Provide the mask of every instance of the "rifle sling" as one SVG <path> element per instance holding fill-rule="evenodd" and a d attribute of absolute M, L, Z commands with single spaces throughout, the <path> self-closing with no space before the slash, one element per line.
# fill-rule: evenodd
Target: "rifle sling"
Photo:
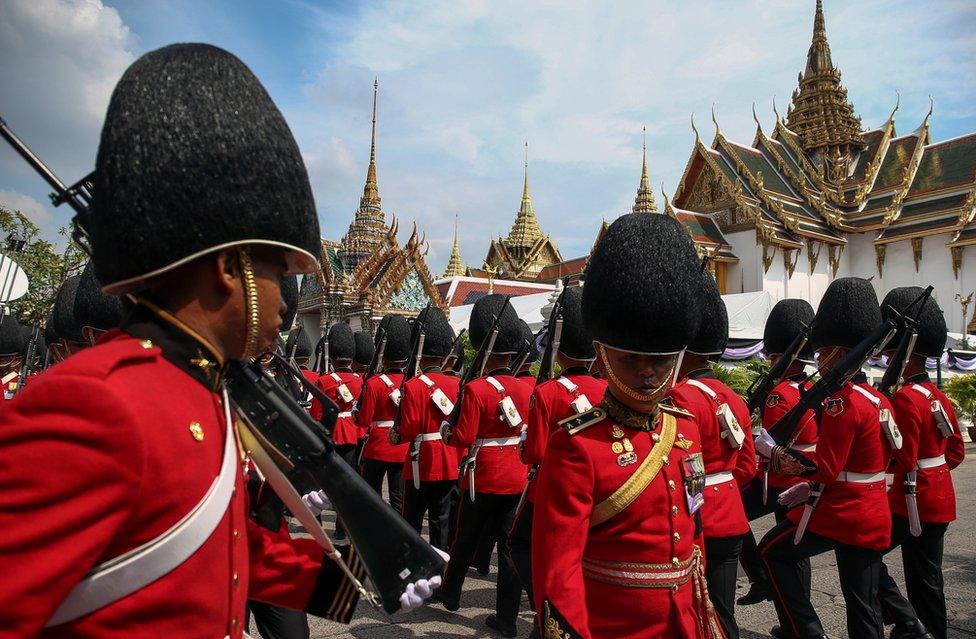
<path fill-rule="evenodd" d="M 609 520 L 627 508 L 641 495 L 658 475 L 673 447 L 677 429 L 677 420 L 672 414 L 661 411 L 663 426 L 660 440 L 653 445 L 647 456 L 626 481 L 608 497 L 596 505 L 593 509 L 590 516 L 590 527 L 601 524 Z"/>

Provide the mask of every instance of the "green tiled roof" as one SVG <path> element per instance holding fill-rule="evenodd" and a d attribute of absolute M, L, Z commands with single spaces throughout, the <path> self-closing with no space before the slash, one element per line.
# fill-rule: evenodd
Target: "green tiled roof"
<path fill-rule="evenodd" d="M 862 139 L 866 142 L 867 146 L 865 150 L 859 155 L 857 164 L 851 179 L 854 181 L 858 181 L 864 178 L 867 166 L 877 153 L 884 135 L 883 130 L 874 130 L 862 134 Z"/>
<path fill-rule="evenodd" d="M 387 259 L 370 283 L 370 288 L 375 288 L 379 283 L 384 275 L 393 263 L 394 259 Z"/>
<path fill-rule="evenodd" d="M 959 208 L 965 201 L 967 197 L 968 193 L 963 193 L 948 197 L 935 199 L 917 203 L 906 204 L 902 209 L 899 215 L 899 220 L 922 216 L 936 211 L 945 210 L 949 210 Z"/>
<path fill-rule="evenodd" d="M 739 181 L 739 177 L 724 156 L 720 153 L 715 151 L 710 151 L 715 154 L 714 159 L 728 178 L 734 182 Z"/>
<path fill-rule="evenodd" d="M 762 171 L 763 183 L 765 188 L 784 196 L 791 197 L 796 197 L 791 191 L 776 169 L 766 158 L 762 153 L 754 149 L 744 147 L 734 144 L 729 144 L 737 156 L 751 173 L 756 176 Z"/>
<path fill-rule="evenodd" d="M 957 217 L 953 216 L 944 216 L 913 224 L 899 224 L 896 222 L 883 231 L 878 239 L 887 239 L 898 238 L 919 233 L 940 229 L 949 230 L 955 225 Z"/>
<path fill-rule="evenodd" d="M 868 213 L 875 210 L 880 210 L 888 206 L 893 201 L 893 195 L 888 195 L 869 199 L 861 213 Z"/>
<path fill-rule="evenodd" d="M 909 195 L 943 189 L 976 181 L 976 133 L 953 140 L 931 145 L 926 148 L 919 166 Z"/>
<path fill-rule="evenodd" d="M 873 190 L 878 191 L 895 186 L 901 182 L 903 169 L 908 166 L 915 147 L 919 142 L 919 138 L 913 134 L 891 141 L 875 182 Z"/>
<path fill-rule="evenodd" d="M 326 247 L 326 254 L 328 262 L 331 267 L 333 272 L 337 277 L 341 277 L 345 271 L 342 263 L 338 256 L 336 248 L 330 247 Z"/>

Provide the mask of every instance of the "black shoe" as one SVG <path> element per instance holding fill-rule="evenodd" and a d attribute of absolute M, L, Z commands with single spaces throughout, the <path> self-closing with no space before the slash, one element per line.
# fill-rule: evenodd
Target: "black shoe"
<path fill-rule="evenodd" d="M 780 626 L 777 625 L 772 627 L 769 634 L 776 639 L 796 639 L 792 634 L 785 630 Z"/>
<path fill-rule="evenodd" d="M 485 619 L 485 624 L 490 628 L 491 628 L 504 637 L 513 638 L 517 637 L 517 631 L 514 625 L 510 626 L 503 623 L 494 615 L 490 615 Z"/>
<path fill-rule="evenodd" d="M 739 605 L 744 606 L 757 604 L 766 601 L 772 601 L 772 593 L 768 582 L 763 581 L 751 583 L 749 591 L 744 595 L 738 598 L 736 602 Z"/>
<path fill-rule="evenodd" d="M 909 624 L 896 624 L 889 635 L 890 639 L 934 639 L 933 635 L 927 632 L 920 620 Z"/>
<path fill-rule="evenodd" d="M 453 600 L 447 600 L 443 595 L 440 590 L 435 590 L 433 595 L 431 597 L 431 601 L 439 603 L 447 610 L 453 612 L 457 611 L 459 608 L 459 601 Z"/>

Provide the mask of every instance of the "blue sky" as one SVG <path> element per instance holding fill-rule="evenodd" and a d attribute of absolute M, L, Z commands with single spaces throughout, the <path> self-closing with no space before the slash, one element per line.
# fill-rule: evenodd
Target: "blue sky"
<path fill-rule="evenodd" d="M 784 114 L 809 44 L 814 8 L 813 0 L 738 0 L 575 2 L 474 1 L 376 2 L 125 0 L 0 0 L 0 115 L 68 182 L 92 168 L 102 118 L 114 83 L 129 64 L 142 53 L 176 41 L 206 41 L 229 49 L 250 65 L 285 113 L 308 164 L 324 236 L 339 239 L 358 205 L 368 161 L 372 79 L 379 78 L 378 176 L 385 211 L 399 217 L 404 235 L 414 220 L 428 234 L 431 271 L 442 271 L 449 254 L 454 215 L 460 215 L 462 256 L 469 265 L 480 266 L 491 236 L 506 235 L 520 203 L 523 141 L 529 142 L 531 192 L 543 229 L 555 239 L 566 259 L 588 251 L 600 222 L 630 210 L 639 178 L 642 126 L 647 125 L 650 174 L 659 201 L 661 184 L 670 195 L 679 180 L 694 141 L 688 122 L 693 111 L 703 138 L 712 138 L 711 104 L 726 136 L 749 144 L 754 136 L 753 103 L 766 130 L 771 130 L 773 96 Z M 930 132 L 936 141 L 976 130 L 976 2 L 957 1 L 825 0 L 827 28 L 834 60 L 866 129 L 881 125 L 901 91 L 897 130 L 907 133 L 920 123 L 932 94 L 936 103 Z M 48 205 L 44 185 L 6 145 L 0 145 L 0 203 L 26 211 L 52 240 L 69 215 Z"/>

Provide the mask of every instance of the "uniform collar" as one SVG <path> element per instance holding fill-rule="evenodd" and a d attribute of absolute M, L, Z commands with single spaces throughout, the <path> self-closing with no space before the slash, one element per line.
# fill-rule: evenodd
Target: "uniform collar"
<path fill-rule="evenodd" d="M 215 392 L 219 389 L 222 379 L 224 359 L 212 344 L 178 318 L 145 299 L 137 299 L 137 305 L 123 322 L 122 330 L 136 338 L 148 340 L 155 346 L 161 349 L 163 357 L 185 372 L 198 382 Z"/>
<path fill-rule="evenodd" d="M 911 377 L 905 379 L 905 384 L 918 383 L 931 383 L 931 380 L 927 372 L 923 371 Z"/>
<path fill-rule="evenodd" d="M 702 368 L 694 371 L 689 372 L 687 376 L 688 379 L 715 379 L 715 375 L 710 368 Z"/>
<path fill-rule="evenodd" d="M 589 370 L 582 366 L 574 366 L 562 370 L 560 375 L 567 377 L 571 375 L 584 376 L 589 375 Z"/>
<path fill-rule="evenodd" d="M 862 370 L 853 375 L 850 381 L 855 384 L 862 384 L 867 382 L 867 375 Z"/>
<path fill-rule="evenodd" d="M 484 376 L 512 376 L 513 374 L 510 368 L 506 367 L 502 367 L 489 372 Z"/>
<path fill-rule="evenodd" d="M 656 405 L 652 413 L 644 413 L 636 411 L 622 403 L 609 392 L 606 392 L 600 405 L 612 419 L 623 425 L 636 430 L 652 431 L 657 427 L 658 417 L 660 413 Z"/>
<path fill-rule="evenodd" d="M 438 373 L 442 372 L 440 366 L 438 365 L 433 365 L 423 370 L 423 373 Z"/>

